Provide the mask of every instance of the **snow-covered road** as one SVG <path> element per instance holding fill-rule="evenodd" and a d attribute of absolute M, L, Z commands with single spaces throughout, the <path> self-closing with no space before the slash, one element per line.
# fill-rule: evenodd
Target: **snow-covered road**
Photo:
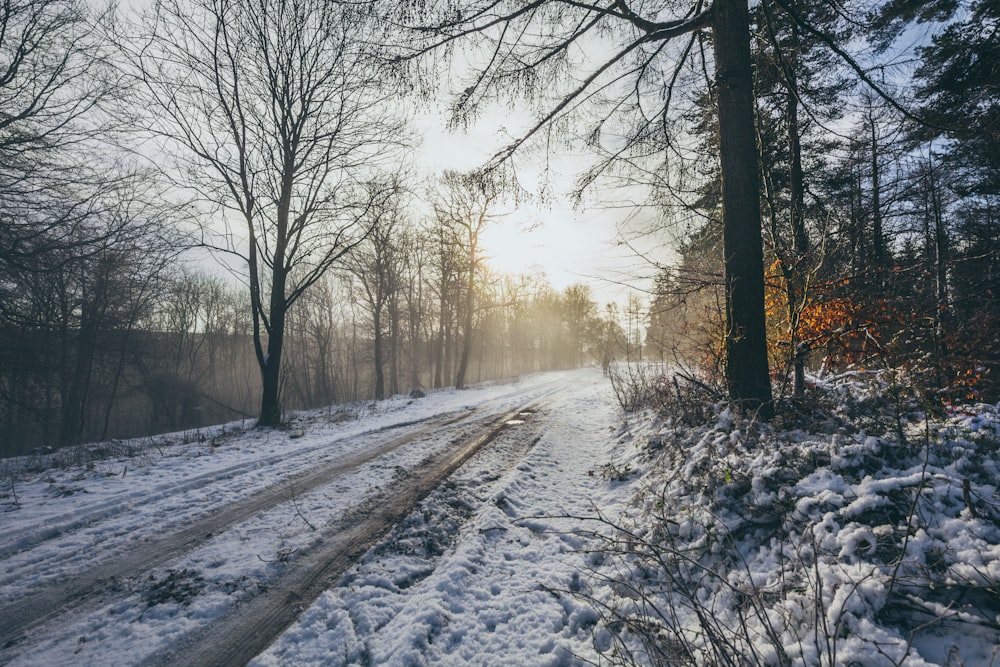
<path fill-rule="evenodd" d="M 233 426 L 190 434 L 193 443 L 123 448 L 130 454 L 42 472 L 19 482 L 0 515 L 0 662 L 14 664 L 137 664 L 242 662 L 252 654 L 232 654 L 220 638 L 239 640 L 241 631 L 266 646 L 272 635 L 304 612 L 258 660 L 258 664 L 569 664 L 594 653 L 589 641 L 595 613 L 559 591 L 577 589 L 588 558 L 579 522 L 554 517 L 612 511 L 628 490 L 591 473 L 609 461 L 616 418 L 605 379 L 592 369 L 530 377 L 511 384 L 435 393 L 418 400 L 401 398 L 350 412 L 315 412 L 298 415 L 285 431 L 243 431 Z M 263 601 L 284 620 L 257 626 L 253 614 Z M 467 462 L 460 453 L 498 425 L 504 426 Z M 464 464 L 441 484 L 450 464 Z M 366 551 L 394 523 L 392 531 Z"/>

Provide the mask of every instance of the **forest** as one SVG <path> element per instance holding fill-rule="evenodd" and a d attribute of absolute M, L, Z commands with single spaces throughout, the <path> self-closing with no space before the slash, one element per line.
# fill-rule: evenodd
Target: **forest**
<path fill-rule="evenodd" d="M 11 0 L 0 7 L 0 456 L 88 441 L 191 428 L 242 418 L 275 427 L 289 411 L 619 359 L 671 361 L 691 383 L 712 387 L 763 418 L 808 396 L 808 373 L 867 368 L 892 371 L 906 391 L 935 403 L 997 399 L 1000 148 L 1000 5 L 990 0 L 892 0 L 875 4 L 812 0 L 615 2 L 563 2 L 343 3 L 318 0 L 165 0 L 108 8 L 83 0 Z M 479 236 L 526 193 L 517 180 L 517 163 L 571 148 L 586 156 L 576 187 L 579 206 L 599 205 L 604 194 L 623 191 L 635 209 L 657 212 L 648 230 L 676 250 L 670 257 L 643 257 L 656 276 L 645 303 L 598 304 L 585 283 L 556 291 L 542 275 L 504 275 L 491 270 Z M 408 159 L 419 140 L 411 119 L 416 108 L 436 108 L 458 129 L 496 107 L 527 112 L 530 120 L 495 158 L 474 173 L 419 174 Z"/>

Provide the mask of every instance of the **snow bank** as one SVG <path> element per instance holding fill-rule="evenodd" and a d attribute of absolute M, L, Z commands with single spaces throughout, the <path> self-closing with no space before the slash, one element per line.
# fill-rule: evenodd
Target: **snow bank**
<path fill-rule="evenodd" d="M 839 407 L 805 428 L 776 428 L 744 420 L 718 406 L 711 421 L 693 427 L 679 419 L 647 415 L 640 431 L 626 438 L 645 479 L 620 533 L 604 544 L 612 563 L 596 574 L 606 584 L 595 601 L 603 607 L 602 626 L 609 636 L 607 656 L 622 664 L 713 663 L 739 656 L 741 664 L 988 665 L 998 661 L 1000 644 L 1000 407 L 976 405 L 927 422 L 921 414 L 903 424 L 904 442 L 892 435 L 870 435 L 834 412 L 848 412 L 843 391 Z"/>

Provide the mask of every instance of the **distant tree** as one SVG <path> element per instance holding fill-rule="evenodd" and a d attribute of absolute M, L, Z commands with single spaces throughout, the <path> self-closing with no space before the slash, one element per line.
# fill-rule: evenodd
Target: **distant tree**
<path fill-rule="evenodd" d="M 125 373 L 138 349 L 136 330 L 147 317 L 155 301 L 163 295 L 169 267 L 176 253 L 159 225 L 149 220 L 144 206 L 128 200 L 124 190 L 117 205 L 109 201 L 92 202 L 86 228 L 105 237 L 101 244 L 88 243 L 59 249 L 49 248 L 42 256 L 53 263 L 49 266 L 9 267 L 2 283 L 11 290 L 0 311 L 0 413 L 24 426 L 21 438 L 59 445 L 78 443 L 86 437 L 97 438 L 108 432 Z M 0 439 L 19 434 L 7 426 Z M 115 230 L 113 237 L 102 231 L 109 229 Z"/>
<path fill-rule="evenodd" d="M 437 223 L 449 236 L 452 246 L 461 250 L 462 308 L 462 344 L 455 382 L 456 388 L 464 388 L 473 343 L 475 310 L 477 306 L 477 294 L 476 279 L 483 258 L 480 243 L 481 234 L 488 224 L 495 220 L 495 208 L 501 193 L 489 183 L 461 173 L 450 171 L 444 173 L 432 201 Z"/>
<path fill-rule="evenodd" d="M 443 387 L 447 376 L 451 374 L 452 342 L 455 332 L 455 320 L 459 308 L 458 304 L 462 290 L 463 260 L 464 254 L 458 240 L 447 225 L 439 224 L 439 220 L 437 216 L 427 221 L 423 242 L 427 251 L 428 261 L 426 267 L 429 279 L 429 286 L 436 302 L 434 313 L 436 321 L 436 331 L 433 335 L 430 354 L 433 366 L 432 387 L 437 388 Z"/>
<path fill-rule="evenodd" d="M 597 305 L 593 300 L 590 287 L 584 284 L 574 284 L 564 289 L 561 295 L 562 311 L 562 316 L 567 329 L 568 339 L 565 352 L 568 356 L 569 365 L 573 367 L 583 365 L 587 347 L 590 341 L 591 334 L 590 330 L 597 318 Z"/>
<path fill-rule="evenodd" d="M 643 313 L 645 307 L 642 300 L 636 293 L 631 293 L 627 296 L 625 311 L 627 327 L 626 332 L 626 359 L 631 360 L 642 361 L 643 341 L 643 333 L 646 328 L 643 324 L 645 317 Z"/>
<path fill-rule="evenodd" d="M 423 386 L 423 374 L 433 363 L 430 326 L 433 316 L 433 310 L 430 269 L 431 255 L 430 249 L 422 230 L 415 226 L 404 232 L 399 244 L 406 249 L 402 257 L 402 287 L 401 292 L 400 317 L 404 325 L 407 346 L 405 351 L 409 389 L 417 389 Z"/>
<path fill-rule="evenodd" d="M 649 309 L 649 324 L 645 337 L 663 359 L 668 356 L 677 366 L 693 370 L 691 366 L 700 366 L 703 372 L 697 374 L 715 382 L 722 377 L 724 348 L 723 334 L 725 321 L 724 295 L 720 257 L 722 224 L 708 222 L 692 233 L 678 248 L 679 261 L 674 266 L 662 267 L 655 278 Z"/>
<path fill-rule="evenodd" d="M 402 230 L 402 212 L 396 205 L 388 204 L 377 213 L 369 224 L 370 231 L 364 241 L 355 248 L 345 263 L 360 287 L 359 292 L 371 319 L 373 348 L 374 398 L 379 401 L 385 399 L 385 371 L 386 361 L 395 362 L 395 353 L 386 354 L 386 342 L 388 337 L 390 345 L 395 345 L 395 336 L 387 336 L 387 331 L 398 335 L 398 326 L 392 327 L 390 308 L 402 288 L 404 251 L 397 236 Z M 395 379 L 395 370 L 390 373 Z"/>
<path fill-rule="evenodd" d="M 218 214 L 214 219 L 227 225 L 226 240 L 219 245 L 246 261 L 253 319 L 253 339 L 263 387 L 258 425 L 270 427 L 281 422 L 280 380 L 286 316 L 290 307 L 369 232 L 366 223 L 389 198 L 395 186 L 380 182 L 379 168 L 388 146 L 399 140 L 398 127 L 381 112 L 390 91 L 382 85 L 384 78 L 362 44 L 378 42 L 378 25 L 357 5 L 318 0 L 237 2 L 205 0 L 158 0 L 144 19 L 136 38 L 124 43 L 141 94 L 136 98 L 141 128 L 159 141 L 172 177 Z M 205 224 L 206 237 L 212 237 L 211 225 Z"/>
<path fill-rule="evenodd" d="M 606 304 L 600 322 L 600 331 L 599 338 L 603 365 L 606 359 L 609 364 L 628 351 L 628 333 L 621 327 L 621 315 L 617 304 L 612 302 Z"/>
<path fill-rule="evenodd" d="M 248 298 L 238 284 L 183 266 L 180 270 L 172 269 L 166 277 L 165 287 L 148 314 L 140 324 L 139 339 L 142 344 L 136 362 L 139 379 L 138 389 L 148 397 L 150 411 L 148 427 L 153 430 L 174 430 L 212 422 L 198 420 L 230 419 L 236 416 L 245 417 L 254 409 L 249 400 L 251 394 L 256 398 L 252 383 L 255 364 L 245 355 L 251 332 Z"/>

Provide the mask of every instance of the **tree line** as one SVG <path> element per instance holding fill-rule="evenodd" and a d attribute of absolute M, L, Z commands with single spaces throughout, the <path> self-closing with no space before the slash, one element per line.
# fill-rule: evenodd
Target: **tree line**
<path fill-rule="evenodd" d="M 192 427 L 240 417 L 275 426 L 289 409 L 384 397 L 415 389 L 456 385 L 587 363 L 623 338 L 619 325 L 600 315 L 586 285 L 555 291 L 542 275 L 510 276 L 491 272 L 478 239 L 505 193 L 465 174 L 444 173 L 424 184 L 402 167 L 410 142 L 397 108 L 392 69 L 381 50 L 384 26 L 370 7 L 314 1 L 221 2 L 161 0 L 139 16 L 125 17 L 78 0 L 15 0 L 0 7 L 0 428 L 0 451 L 7 456 L 37 447 Z M 237 279 L 202 268 L 210 252 L 223 259 Z"/>
<path fill-rule="evenodd" d="M 600 314 L 583 287 L 556 293 L 538 277 L 491 276 L 478 240 L 500 204 L 518 193 L 511 165 L 534 147 L 586 146 L 594 157 L 579 182 L 579 195 L 623 183 L 637 205 L 656 209 L 681 248 L 679 264 L 659 271 L 648 334 L 663 355 L 677 351 L 717 367 L 731 401 L 766 418 L 773 406 L 773 380 L 801 395 L 806 364 L 904 360 L 932 373 L 939 387 L 987 388 L 995 361 L 997 144 L 995 64 L 998 10 L 986 0 L 902 0 L 857 4 L 819 0 L 692 0 L 658 3 L 479 0 L 385 4 L 312 0 L 157 0 L 136 15 L 98 9 L 84 0 L 11 0 L 0 7 L 0 410 L 7 453 L 30 442 L 58 444 L 249 414 L 262 426 L 277 426 L 288 408 L 502 376 L 603 358 L 636 345 L 610 310 Z M 402 95 L 414 104 L 447 102 L 455 125 L 499 104 L 520 104 L 532 114 L 528 126 L 476 174 L 442 174 L 425 186 L 406 164 L 414 144 Z M 197 251 L 220 257 L 242 287 L 182 268 Z M 901 50 L 899 36 L 916 25 L 935 26 L 922 47 Z"/>
<path fill-rule="evenodd" d="M 803 397 L 806 367 L 819 371 L 852 368 L 890 369 L 903 372 L 910 388 L 945 401 L 997 399 L 998 331 L 998 165 L 997 28 L 1000 15 L 994 3 L 891 2 L 867 12 L 864 25 L 825 2 L 763 2 L 752 11 L 755 117 L 760 159 L 766 319 L 769 361 L 782 397 Z M 722 286 L 719 170 L 714 168 L 698 183 L 699 199 L 689 211 L 699 220 L 682 241 L 682 261 L 660 271 L 654 292 L 649 333 L 652 344 L 667 356 L 696 356 L 709 367 L 720 368 L 724 351 L 718 341 L 725 317 L 718 307 Z M 875 56 L 891 48 L 902 29 L 931 22 L 941 23 L 903 65 L 872 68 L 869 86 L 835 48 L 846 40 L 866 40 Z M 693 134 L 703 151 L 711 152 L 716 138 L 707 128 L 714 103 L 709 92 L 692 103 Z"/>

